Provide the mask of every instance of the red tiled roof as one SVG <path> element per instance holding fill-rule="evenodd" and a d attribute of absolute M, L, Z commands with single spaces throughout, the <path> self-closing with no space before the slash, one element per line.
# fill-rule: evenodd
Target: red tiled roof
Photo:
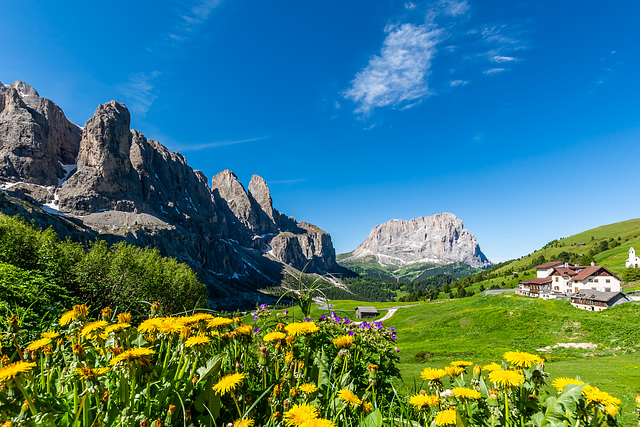
<path fill-rule="evenodd" d="M 621 281 L 622 279 L 604 267 L 602 266 L 590 266 L 586 267 L 575 276 L 571 279 L 575 281 L 580 281 L 585 279 L 590 276 L 597 274 L 598 272 L 602 270 L 607 273 L 611 276 L 616 278 Z"/>
<path fill-rule="evenodd" d="M 533 267 L 536 269 L 546 269 L 554 267 L 560 265 L 564 264 L 563 262 L 555 261 L 550 261 L 552 262 L 547 262 L 540 265 Z"/>
<path fill-rule="evenodd" d="M 554 269 L 554 271 L 550 274 L 552 275 L 555 273 L 561 274 L 559 275 L 563 276 L 573 276 L 577 274 L 578 274 L 575 267 L 558 267 Z"/>
<path fill-rule="evenodd" d="M 534 278 L 521 281 L 518 283 L 525 284 L 540 284 L 551 283 L 552 279 L 549 275 L 548 277 L 540 278 Z"/>

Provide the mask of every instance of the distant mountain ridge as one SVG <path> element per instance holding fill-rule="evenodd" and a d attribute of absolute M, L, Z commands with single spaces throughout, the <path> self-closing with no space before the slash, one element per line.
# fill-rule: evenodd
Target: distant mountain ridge
<path fill-rule="evenodd" d="M 474 269 L 486 268 L 493 265 L 482 252 L 475 236 L 463 227 L 463 222 L 451 213 L 442 213 L 434 215 L 406 220 L 394 219 L 374 227 L 367 238 L 353 252 L 338 256 L 339 263 L 348 268 L 360 269 L 367 264 L 372 268 L 382 267 L 388 271 L 417 270 L 428 270 L 440 266 L 450 265 L 459 267 L 463 264 Z M 424 276 L 420 272 L 417 276 Z"/>
<path fill-rule="evenodd" d="M 254 174 L 247 191 L 232 171 L 224 170 L 212 178 L 210 186 L 202 172 L 192 169 L 181 154 L 170 151 L 159 142 L 146 138 L 141 132 L 130 129 L 130 113 L 124 104 L 114 101 L 100 105 L 82 129 L 70 122 L 59 107 L 25 83 L 17 81 L 9 85 L 0 84 L 0 178 L 2 190 L 9 195 L 29 200 L 47 212 L 46 216 L 38 215 L 38 223 L 51 224 L 58 230 L 73 228 L 73 237 L 82 239 L 77 233 L 114 241 L 123 240 L 140 245 L 158 248 L 163 255 L 172 256 L 190 265 L 208 287 L 212 298 L 229 307 L 252 304 L 265 296 L 258 292 L 260 288 L 278 286 L 286 275 L 302 270 L 319 274 L 344 271 L 336 262 L 331 237 L 319 228 L 284 215 L 273 208 L 270 191 L 264 179 Z M 26 213 L 20 207 L 4 205 L 6 211 Z M 73 221 L 65 220 L 65 225 L 60 224 L 61 215 Z"/>

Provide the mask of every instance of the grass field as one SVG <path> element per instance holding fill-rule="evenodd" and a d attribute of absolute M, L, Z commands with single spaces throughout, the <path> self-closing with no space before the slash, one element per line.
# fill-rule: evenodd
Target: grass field
<path fill-rule="evenodd" d="M 481 365 L 501 361 L 504 352 L 514 350 L 526 351 L 544 356 L 546 360 L 546 371 L 550 373 L 547 384 L 557 377 L 578 377 L 622 399 L 630 399 L 630 405 L 623 410 L 625 419 L 631 421 L 635 394 L 640 392 L 640 303 L 628 303 L 600 312 L 589 312 L 574 308 L 566 301 L 546 300 L 503 294 L 432 302 L 399 309 L 384 325 L 396 327 L 401 358 L 402 381 L 397 384 L 399 389 L 408 394 L 421 385 L 420 372 L 425 366 L 442 367 L 454 360 L 468 360 Z M 401 303 L 363 303 L 355 301 L 332 301 L 333 310 L 353 319 L 353 310 L 359 305 L 375 305 L 383 316 L 385 309 Z M 560 343 L 589 343 L 598 345 L 595 349 L 576 349 L 554 348 L 549 351 L 537 350 Z M 422 363 L 415 357 L 423 351 L 426 359 Z M 312 316 L 318 316 L 325 312 L 315 307 Z"/>

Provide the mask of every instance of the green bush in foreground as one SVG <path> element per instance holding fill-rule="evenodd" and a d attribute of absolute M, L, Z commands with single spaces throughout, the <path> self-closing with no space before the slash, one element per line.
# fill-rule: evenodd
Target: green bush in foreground
<path fill-rule="evenodd" d="M 82 244 L 69 241 L 61 241 L 51 229 L 39 230 L 17 217 L 9 217 L 0 213 L 0 286 L 0 310 L 9 309 L 12 314 L 26 313 L 25 325 L 30 325 L 47 316 L 59 316 L 59 311 L 81 301 L 97 307 L 111 306 L 120 311 L 129 311 L 136 317 L 144 317 L 151 301 L 157 301 L 170 312 L 188 311 L 202 306 L 207 302 L 208 292 L 190 267 L 171 258 L 161 256 L 157 250 L 137 247 L 123 242 L 110 247 L 103 241 L 98 241 L 85 248 Z"/>

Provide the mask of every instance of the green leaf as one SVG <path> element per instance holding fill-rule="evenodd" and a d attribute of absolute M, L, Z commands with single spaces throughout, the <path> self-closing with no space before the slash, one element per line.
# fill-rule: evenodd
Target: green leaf
<path fill-rule="evenodd" d="M 379 409 L 376 409 L 372 412 L 360 422 L 358 427 L 381 427 L 383 422 L 382 414 Z"/>
<path fill-rule="evenodd" d="M 213 357 L 206 362 L 206 365 L 197 369 L 198 377 L 200 382 L 206 379 L 210 375 L 215 375 L 220 369 L 224 355 L 225 354 L 218 354 Z"/>
<path fill-rule="evenodd" d="M 563 421 L 569 420 L 568 415 L 573 416 L 575 415 L 576 409 L 582 394 L 583 385 L 568 385 L 560 396 L 556 398 L 549 398 L 546 402 L 547 408 L 543 417 L 539 425 L 541 427 L 550 426 L 554 426 L 558 424 L 564 425 Z"/>

